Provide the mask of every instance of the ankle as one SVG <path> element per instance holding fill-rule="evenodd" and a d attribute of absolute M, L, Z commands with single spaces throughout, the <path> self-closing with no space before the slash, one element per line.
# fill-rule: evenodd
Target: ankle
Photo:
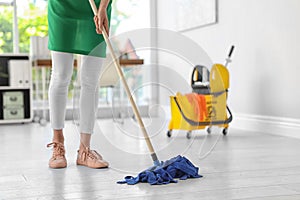
<path fill-rule="evenodd" d="M 59 143 L 64 144 L 64 137 L 62 136 L 58 137 L 54 135 L 52 141 L 55 142 Z"/>
<path fill-rule="evenodd" d="M 55 142 L 61 143 L 64 144 L 64 138 L 63 131 L 61 130 L 54 130 L 53 134 L 53 138 L 52 141 Z"/>
<path fill-rule="evenodd" d="M 85 150 L 88 148 L 90 148 L 90 145 L 88 145 L 80 143 L 79 149 L 80 151 Z"/>
<path fill-rule="evenodd" d="M 64 139 L 60 139 L 54 138 L 53 137 L 52 142 L 64 144 Z"/>
<path fill-rule="evenodd" d="M 84 150 L 88 148 L 90 148 L 91 134 L 89 134 L 81 133 L 80 138 L 80 143 L 79 148 L 80 150 Z"/>

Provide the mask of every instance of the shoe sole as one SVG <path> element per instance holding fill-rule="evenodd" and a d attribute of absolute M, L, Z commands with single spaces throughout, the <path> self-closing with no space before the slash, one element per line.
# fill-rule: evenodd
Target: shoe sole
<path fill-rule="evenodd" d="M 110 165 L 105 166 L 101 166 L 97 167 L 88 166 L 88 165 L 77 162 L 76 163 L 77 165 L 82 166 L 83 166 L 94 169 L 99 169 L 108 168 L 109 166 Z"/>
<path fill-rule="evenodd" d="M 50 166 L 49 164 L 49 168 L 53 169 L 57 169 L 66 168 L 67 166 L 68 165 L 63 166 L 65 165 L 61 166 Z"/>

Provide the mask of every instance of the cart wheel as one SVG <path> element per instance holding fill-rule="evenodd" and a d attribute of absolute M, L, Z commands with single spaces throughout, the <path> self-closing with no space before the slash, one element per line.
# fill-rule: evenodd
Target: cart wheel
<path fill-rule="evenodd" d="M 212 128 L 210 127 L 207 128 L 207 133 L 210 134 L 211 134 L 212 130 Z"/>
<path fill-rule="evenodd" d="M 172 130 L 168 130 L 167 135 L 169 137 L 173 136 L 172 135 Z"/>
<path fill-rule="evenodd" d="M 224 128 L 222 132 L 224 136 L 226 136 L 228 132 L 228 128 Z"/>
<path fill-rule="evenodd" d="M 41 118 L 39 122 L 41 126 L 46 126 L 47 124 L 47 123 L 46 119 L 42 118 Z"/>
<path fill-rule="evenodd" d="M 191 137 L 191 135 L 192 131 L 188 131 L 186 135 L 187 139 L 190 139 Z"/>
<path fill-rule="evenodd" d="M 38 123 L 40 121 L 40 117 L 38 116 L 34 116 L 33 118 L 33 122 Z"/>

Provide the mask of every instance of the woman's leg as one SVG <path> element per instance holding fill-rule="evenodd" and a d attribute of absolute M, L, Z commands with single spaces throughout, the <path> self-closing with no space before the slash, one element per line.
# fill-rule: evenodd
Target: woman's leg
<path fill-rule="evenodd" d="M 52 58 L 52 70 L 50 83 L 49 88 L 49 96 L 50 116 L 50 120 L 51 126 L 54 130 L 53 139 L 54 142 L 59 142 L 63 143 L 64 139 L 62 129 L 64 128 L 64 124 L 68 91 L 69 84 L 71 80 L 73 69 L 73 54 L 53 51 L 51 52 Z"/>
<path fill-rule="evenodd" d="M 82 165 L 93 168 L 99 168 L 108 167 L 108 163 L 102 159 L 101 155 L 95 151 L 90 150 L 91 133 L 93 133 L 97 110 L 98 104 L 98 90 L 99 78 L 103 62 L 103 58 L 89 56 L 82 56 L 81 77 L 81 82 L 80 105 L 80 145 L 78 153 L 77 162 L 78 165 Z"/>
<path fill-rule="evenodd" d="M 90 142 L 91 134 L 93 133 L 96 115 L 98 102 L 98 90 L 99 78 L 104 58 L 89 56 L 82 56 L 81 77 L 81 81 L 80 104 L 80 120 L 81 142 L 81 147 L 90 147 Z"/>
<path fill-rule="evenodd" d="M 65 156 L 64 139 L 63 132 L 65 116 L 66 104 L 67 100 L 68 88 L 72 75 L 73 67 L 73 54 L 67 53 L 51 51 L 52 59 L 52 70 L 50 83 L 49 88 L 49 93 L 50 119 L 51 126 L 53 129 L 53 142 L 47 145 L 47 147 L 53 147 L 53 152 L 52 156 L 49 161 L 49 168 L 63 168 L 67 166 L 67 162 Z"/>
<path fill-rule="evenodd" d="M 83 149 L 87 147 L 90 147 L 91 136 L 92 131 L 89 133 L 82 128 L 81 127 L 80 142 L 80 149 Z M 94 122 L 95 122 L 97 114 L 98 106 L 99 92 L 99 88 L 97 83 L 97 86 L 95 90 L 94 108 L 95 118 L 94 117 Z M 80 124 L 85 122 L 82 121 Z M 92 126 L 94 126 L 93 124 Z"/>

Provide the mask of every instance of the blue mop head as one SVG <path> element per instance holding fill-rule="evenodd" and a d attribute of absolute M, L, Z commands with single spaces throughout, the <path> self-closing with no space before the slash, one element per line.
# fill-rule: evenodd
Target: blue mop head
<path fill-rule="evenodd" d="M 201 178 L 202 176 L 198 174 L 198 172 L 199 168 L 194 166 L 188 159 L 179 155 L 178 156 L 164 162 L 159 163 L 155 163 L 155 165 L 140 173 L 139 173 L 137 177 L 130 176 L 126 176 L 123 181 L 119 181 L 116 183 L 123 184 L 133 185 L 142 182 L 147 182 L 152 185 L 159 185 L 173 183 L 177 183 L 176 177 L 177 178 L 181 180 L 185 180 L 188 178 Z"/>

